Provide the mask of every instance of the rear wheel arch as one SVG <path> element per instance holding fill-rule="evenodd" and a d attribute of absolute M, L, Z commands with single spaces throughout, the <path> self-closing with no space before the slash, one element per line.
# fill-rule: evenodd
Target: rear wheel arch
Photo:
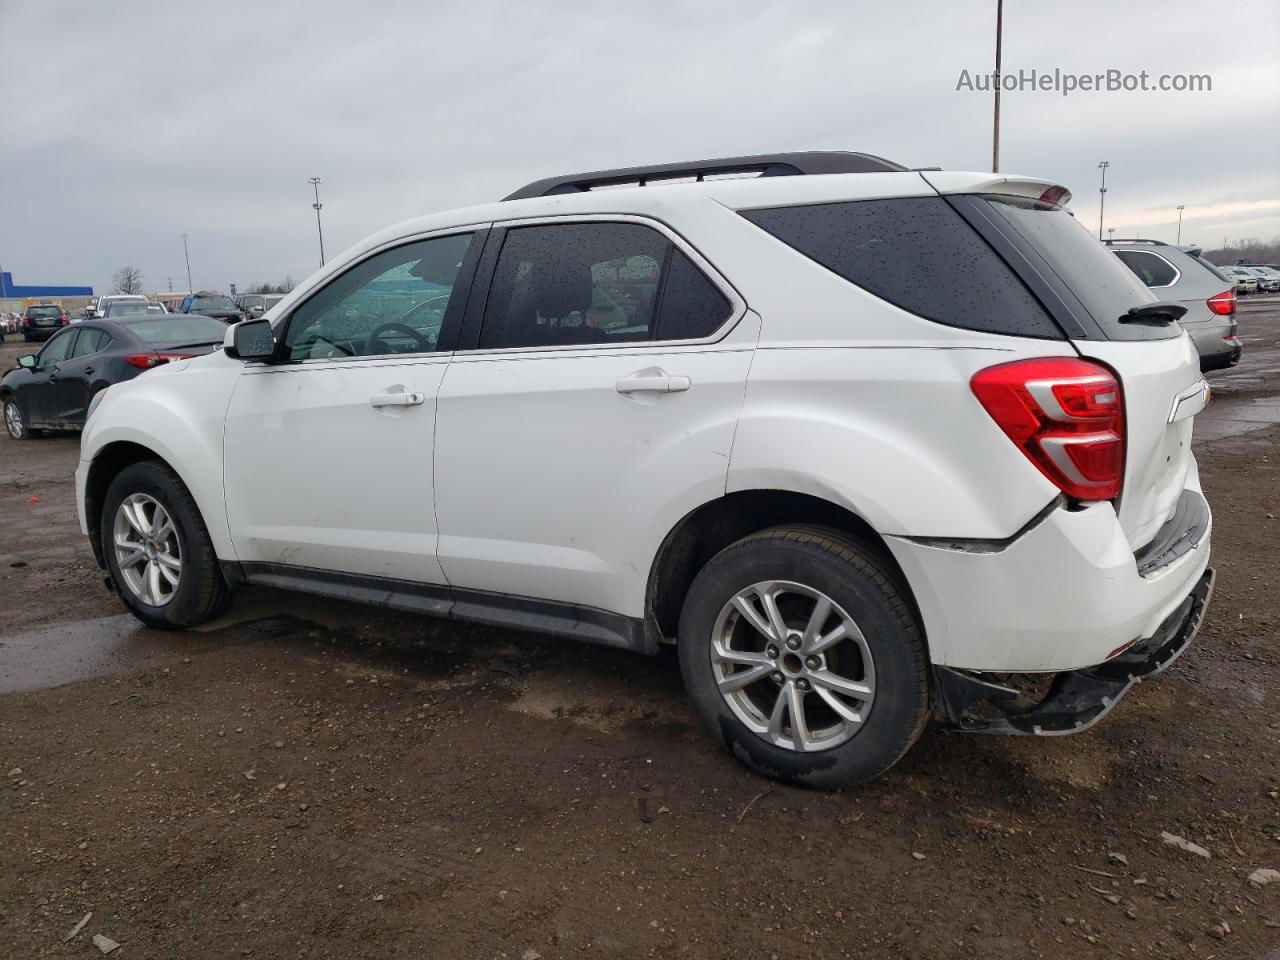
<path fill-rule="evenodd" d="M 924 624 L 906 576 L 881 537 L 865 519 L 840 505 L 812 495 L 774 488 L 733 492 L 703 504 L 684 516 L 666 535 L 651 564 L 646 593 L 646 617 L 664 639 L 676 636 L 682 605 L 698 572 L 723 549 L 746 537 L 774 527 L 813 527 L 832 532 L 855 542 L 876 555 L 897 579 L 924 637 Z"/>

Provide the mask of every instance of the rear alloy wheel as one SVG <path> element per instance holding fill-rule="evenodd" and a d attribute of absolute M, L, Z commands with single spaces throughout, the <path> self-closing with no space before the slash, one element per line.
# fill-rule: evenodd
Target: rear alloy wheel
<path fill-rule="evenodd" d="M 927 663 L 923 639 L 896 571 L 874 551 L 838 530 L 816 527 L 782 527 L 751 535 L 719 552 L 699 573 L 686 596 L 679 627 L 679 658 L 687 688 L 708 727 L 734 756 L 758 773 L 784 781 L 825 789 L 874 780 L 900 759 L 921 733 L 928 716 Z"/>

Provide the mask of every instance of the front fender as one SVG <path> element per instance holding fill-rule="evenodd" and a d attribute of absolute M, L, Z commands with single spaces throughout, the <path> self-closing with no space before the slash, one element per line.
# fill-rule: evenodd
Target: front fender
<path fill-rule="evenodd" d="M 113 443 L 136 444 L 153 452 L 178 474 L 195 499 L 219 559 L 234 560 L 223 495 L 223 437 L 226 412 L 241 366 L 229 360 L 219 363 L 212 357 L 173 365 L 173 369 L 158 368 L 133 380 L 111 386 L 85 426 L 81 441 L 81 474 L 87 475 L 93 461 Z M 83 483 L 78 482 L 81 514 L 85 515 Z"/>

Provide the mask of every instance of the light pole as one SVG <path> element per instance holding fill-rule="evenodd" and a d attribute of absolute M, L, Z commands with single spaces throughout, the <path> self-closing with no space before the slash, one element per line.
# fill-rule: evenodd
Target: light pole
<path fill-rule="evenodd" d="M 318 234 L 320 247 L 321 265 L 323 268 L 325 261 L 323 242 L 323 236 L 321 224 L 321 213 L 322 205 L 319 200 L 318 191 L 318 185 L 322 182 L 320 177 L 312 177 L 307 180 L 313 186 L 315 198 L 313 206 L 316 212 Z"/>
<path fill-rule="evenodd" d="M 184 258 L 186 263 L 186 267 L 188 279 L 188 293 L 194 293 L 194 289 L 191 274 L 188 245 L 188 233 L 181 233 L 184 249 Z"/>
<path fill-rule="evenodd" d="M 999 166 L 1000 109 L 1001 87 L 1002 35 L 1002 20 L 1003 0 L 997 0 L 997 11 L 996 34 L 994 84 L 993 151 L 993 159 L 992 168 L 993 172 L 998 172 Z"/>
<path fill-rule="evenodd" d="M 1109 161 L 1100 161 L 1097 167 L 1101 170 L 1100 203 L 1099 228 L 1098 237 L 1100 241 L 1102 239 L 1103 221 L 1105 205 L 1105 193 L 1107 192 L 1105 184 L 1106 171 L 1110 164 Z"/>
<path fill-rule="evenodd" d="M 1108 238 L 1108 242 L 1112 241 L 1115 230 L 1115 228 L 1107 228 Z"/>
<path fill-rule="evenodd" d="M 1184 205 L 1177 205 L 1178 217 L 1178 221 L 1176 245 L 1180 245 L 1181 229 Z"/>

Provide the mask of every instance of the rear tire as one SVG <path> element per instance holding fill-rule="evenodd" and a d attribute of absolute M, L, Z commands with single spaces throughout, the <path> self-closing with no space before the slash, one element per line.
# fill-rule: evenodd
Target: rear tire
<path fill-rule="evenodd" d="M 748 536 L 721 551 L 697 575 L 685 600 L 679 624 L 679 656 L 685 684 L 706 725 L 726 749 L 756 773 L 789 783 L 829 789 L 875 780 L 901 758 L 919 736 L 928 718 L 928 671 L 924 640 L 907 599 L 907 592 L 890 566 L 864 545 L 837 530 L 815 527 L 779 527 Z M 792 720 L 797 709 L 803 722 Z"/>
<path fill-rule="evenodd" d="M 125 467 L 109 484 L 99 521 L 101 543 L 115 589 L 130 612 L 147 626 L 160 629 L 183 629 L 211 620 L 227 608 L 231 591 L 223 577 L 209 534 L 190 492 L 171 468 L 157 461 L 145 461 Z"/>

